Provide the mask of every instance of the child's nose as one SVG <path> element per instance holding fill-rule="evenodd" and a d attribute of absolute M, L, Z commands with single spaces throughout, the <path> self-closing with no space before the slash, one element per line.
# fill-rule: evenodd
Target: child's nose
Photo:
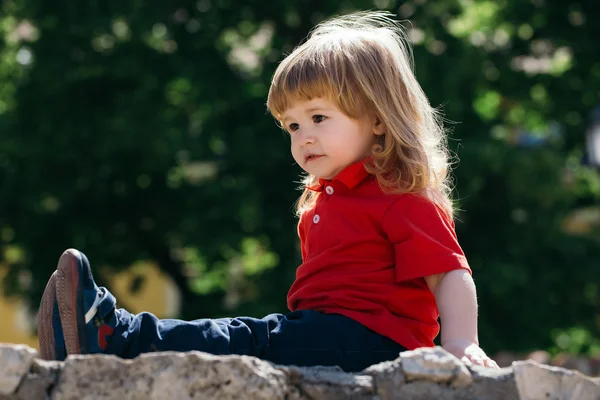
<path fill-rule="evenodd" d="M 312 133 L 308 132 L 302 132 L 301 140 L 301 144 L 304 145 L 314 144 L 316 142 L 316 138 L 315 137 Z"/>

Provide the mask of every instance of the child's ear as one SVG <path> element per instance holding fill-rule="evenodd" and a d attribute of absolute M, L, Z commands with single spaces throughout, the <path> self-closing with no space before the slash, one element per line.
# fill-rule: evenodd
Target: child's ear
<path fill-rule="evenodd" d="M 378 115 L 375 115 L 373 127 L 373 133 L 378 136 L 384 135 L 386 131 L 386 127 L 385 124 L 382 120 Z"/>

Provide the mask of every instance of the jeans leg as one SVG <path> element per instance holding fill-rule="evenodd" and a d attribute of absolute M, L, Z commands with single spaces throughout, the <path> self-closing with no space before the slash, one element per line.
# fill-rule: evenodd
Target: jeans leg
<path fill-rule="evenodd" d="M 191 321 L 168 319 L 161 320 L 149 313 L 134 315 L 122 309 L 117 311 L 118 323 L 108 345 L 107 353 L 126 358 L 133 358 L 140 354 L 155 351 L 189 351 L 196 350 L 218 355 L 232 354 L 253 356 L 283 365 L 310 366 L 338 366 L 349 372 L 360 371 L 373 364 L 397 358 L 398 354 L 406 349 L 397 343 L 369 329 L 357 322 L 345 316 L 306 310 L 293 312 L 286 315 L 272 314 L 260 319 L 244 317 L 213 319 L 202 319 Z"/>
<path fill-rule="evenodd" d="M 304 366 L 338 366 L 348 372 L 356 372 L 361 371 L 371 365 L 395 359 L 406 348 L 390 339 L 371 330 L 359 323 L 347 317 L 336 314 L 325 314 L 315 311 L 303 310 L 287 314 L 270 333 L 269 345 L 263 353 L 263 358 L 277 364 Z"/>
<path fill-rule="evenodd" d="M 192 321 L 186 321 L 174 319 L 159 319 L 152 314 L 146 312 L 134 315 L 121 308 L 117 313 L 119 318 L 118 325 L 109 343 L 107 353 L 116 355 L 123 358 L 134 358 L 140 354 L 155 351 L 188 351 L 197 350 L 217 355 L 234 354 L 261 357 L 264 349 L 268 344 L 270 330 L 277 326 L 279 320 L 284 316 L 280 314 L 273 314 L 261 319 L 246 317 L 211 319 L 200 319 Z"/>

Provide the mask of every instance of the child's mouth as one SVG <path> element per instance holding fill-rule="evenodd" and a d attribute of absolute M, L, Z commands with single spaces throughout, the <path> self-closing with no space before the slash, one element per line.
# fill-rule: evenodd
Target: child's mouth
<path fill-rule="evenodd" d="M 305 160 L 306 162 L 313 161 L 322 157 L 324 156 L 322 155 L 311 155 L 313 154 L 306 156 Z"/>

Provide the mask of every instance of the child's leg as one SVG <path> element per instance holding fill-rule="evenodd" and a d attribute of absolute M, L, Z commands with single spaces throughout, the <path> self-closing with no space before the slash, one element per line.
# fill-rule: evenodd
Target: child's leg
<path fill-rule="evenodd" d="M 286 314 L 272 314 L 260 319 L 245 317 L 214 319 L 202 319 L 193 321 L 169 320 L 160 320 L 150 313 L 134 315 L 121 311 L 118 325 L 106 351 L 127 358 L 132 358 L 142 353 L 153 351 L 184 351 L 197 350 L 215 354 L 227 354 L 250 355 L 283 365 L 312 366 L 339 366 L 346 371 L 353 372 L 361 371 L 371 365 L 397 358 L 405 348 L 392 340 L 369 329 L 348 317 L 336 314 L 325 314 L 316 311 L 304 310 Z"/>
<path fill-rule="evenodd" d="M 160 319 L 149 313 L 131 314 L 123 310 L 119 310 L 119 322 L 105 352 L 115 354 L 123 358 L 133 358 L 140 354 L 155 351 L 189 351 L 196 350 L 218 355 L 248 355 L 262 358 L 269 341 L 269 330 L 276 325 L 283 315 L 279 314 L 273 314 L 261 319 L 246 317 L 211 319 L 201 319 L 190 321 L 171 319 Z"/>
<path fill-rule="evenodd" d="M 49 282 L 47 291 L 42 300 L 40 310 L 53 310 L 53 312 L 43 312 L 44 318 L 39 319 L 39 330 L 44 333 L 40 338 L 40 352 L 47 358 L 65 359 L 66 354 L 79 354 L 102 353 L 114 354 L 124 358 L 132 358 L 142 353 L 154 351 L 183 351 L 198 350 L 215 354 L 242 354 L 261 357 L 264 347 L 268 344 L 269 328 L 277 323 L 278 314 L 260 320 L 246 317 L 187 321 L 169 319 L 161 320 L 149 313 L 134 315 L 123 309 L 116 309 L 116 298 L 105 288 L 100 288 L 95 284 L 87 257 L 77 250 L 69 249 L 63 253 L 59 261 L 57 270 Z"/>
<path fill-rule="evenodd" d="M 53 335 L 40 335 L 40 354 L 54 354 L 58 359 L 65 346 L 68 354 L 89 353 L 110 353 L 125 358 L 132 358 L 142 353 L 154 351 L 183 351 L 198 350 L 214 354 L 235 354 L 255 356 L 283 365 L 314 366 L 318 365 L 339 366 L 348 371 L 359 371 L 375 363 L 396 358 L 405 348 L 389 339 L 374 332 L 348 317 L 307 310 L 297 311 L 286 315 L 273 314 L 261 319 L 246 317 L 215 319 L 202 319 L 194 321 L 160 320 L 150 313 L 133 315 L 123 309 L 115 310 L 116 300 L 105 288 L 98 288 L 94 282 L 86 256 L 75 250 L 67 250 L 60 259 L 56 279 L 56 298 L 51 291 L 43 297 L 41 309 L 59 309 L 58 313 L 44 313 L 53 316 L 59 314 L 61 318 L 45 318 L 52 326 Z M 60 339 L 61 328 L 64 344 Z"/>
<path fill-rule="evenodd" d="M 262 358 L 281 365 L 314 366 L 318 365 L 329 366 L 338 366 L 348 372 L 358 372 L 374 364 L 395 359 L 406 348 L 390 339 L 371 330 L 352 319 L 338 314 L 326 314 L 310 310 L 301 310 L 287 314 L 281 318 L 276 327 L 269 332 L 269 346 L 265 349 Z"/>

